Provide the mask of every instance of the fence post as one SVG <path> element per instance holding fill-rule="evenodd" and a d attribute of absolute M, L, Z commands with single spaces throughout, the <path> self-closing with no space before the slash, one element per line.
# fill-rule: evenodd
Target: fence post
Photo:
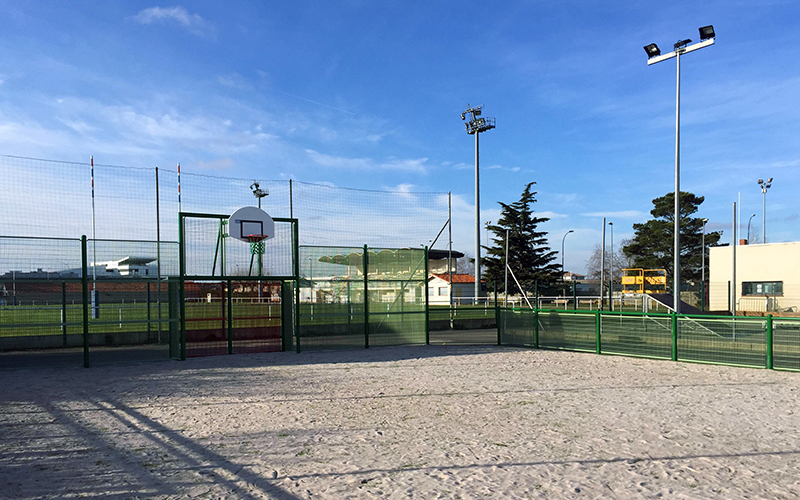
<path fill-rule="evenodd" d="M 88 274 L 87 253 L 87 239 L 85 235 L 82 235 L 81 240 L 82 271 L 81 275 L 83 312 L 83 351 L 84 367 L 89 368 L 89 302 L 88 281 L 87 272 Z"/>
<path fill-rule="evenodd" d="M 671 356 L 673 361 L 678 361 L 678 319 L 677 314 L 673 311 L 671 314 L 671 323 L 672 343 Z"/>
<path fill-rule="evenodd" d="M 495 293 L 494 297 L 495 299 L 494 303 L 495 315 L 495 320 L 497 331 L 497 344 L 498 346 L 502 345 L 502 342 L 499 318 L 500 314 L 498 298 L 498 288 L 497 279 L 494 282 L 494 287 Z"/>
<path fill-rule="evenodd" d="M 61 317 L 62 325 L 61 325 L 63 340 L 63 346 L 66 347 L 67 345 L 67 314 L 66 291 L 66 282 L 62 280 L 62 306 Z"/>
<path fill-rule="evenodd" d="M 596 354 L 602 354 L 601 337 L 601 311 L 598 309 L 595 313 L 595 322 L 596 344 Z"/>
<path fill-rule="evenodd" d="M 147 339 L 149 343 L 151 340 L 150 336 L 151 330 L 151 309 L 150 311 L 151 295 L 150 283 L 148 280 L 146 283 L 146 297 L 147 309 L 146 313 L 147 319 Z"/>
<path fill-rule="evenodd" d="M 767 317 L 767 336 L 766 340 L 767 344 L 767 369 L 773 369 L 773 353 L 774 355 L 773 348 L 774 347 L 773 340 L 773 315 L 769 314 Z"/>
<path fill-rule="evenodd" d="M 426 345 L 430 345 L 429 309 L 429 283 L 428 279 L 429 273 L 429 251 L 427 245 L 424 252 L 425 264 L 425 286 L 423 291 L 425 299 L 425 341 Z"/>
<path fill-rule="evenodd" d="M 293 239 L 293 250 L 294 266 L 293 271 L 295 279 L 294 282 L 294 300 L 293 329 L 295 340 L 296 352 L 301 353 L 300 339 L 301 335 L 301 323 L 300 284 L 300 266 L 299 262 L 300 258 L 299 245 L 299 228 L 297 219 L 293 219 L 292 223 Z M 290 180 L 290 212 L 292 219 L 294 214 L 291 210 L 291 178 Z"/>
<path fill-rule="evenodd" d="M 368 278 L 368 246 L 364 244 L 363 248 L 362 265 L 363 269 L 364 291 L 364 324 L 365 348 L 369 348 L 369 306 L 368 287 L 369 283 Z"/>
<path fill-rule="evenodd" d="M 539 313 L 538 305 L 534 310 L 534 348 L 539 349 L 539 319 L 538 317 Z M 524 311 L 521 307 L 521 312 Z"/>
<path fill-rule="evenodd" d="M 184 218 L 182 213 L 179 213 L 179 226 L 178 230 L 179 248 L 179 293 L 178 297 L 179 301 L 180 344 L 180 360 L 185 361 L 186 357 L 186 320 L 185 297 L 185 283 L 186 269 L 184 241 Z"/>
<path fill-rule="evenodd" d="M 223 282 L 223 286 L 227 285 L 227 292 L 223 296 L 223 300 L 227 300 L 227 332 L 228 354 L 233 354 L 233 335 L 232 300 L 232 280 L 228 279 L 227 282 Z M 261 308 L 261 304 L 259 301 L 259 309 Z M 260 289 L 260 280 L 258 283 Z"/>

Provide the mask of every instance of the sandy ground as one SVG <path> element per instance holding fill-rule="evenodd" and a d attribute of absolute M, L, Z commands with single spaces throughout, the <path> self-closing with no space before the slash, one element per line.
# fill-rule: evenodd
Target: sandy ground
<path fill-rule="evenodd" d="M 102 498 L 250 498 L 299 499 L 395 498 L 550 498 L 798 498 L 800 494 L 800 374 L 597 355 L 495 347 L 423 346 L 339 352 L 252 354 L 109 367 L 0 370 L 0 498 L 29 499 L 89 497 Z"/>

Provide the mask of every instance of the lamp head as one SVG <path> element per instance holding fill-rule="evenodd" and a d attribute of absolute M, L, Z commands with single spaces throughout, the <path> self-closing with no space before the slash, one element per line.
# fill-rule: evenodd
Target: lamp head
<path fill-rule="evenodd" d="M 701 41 L 708 39 L 715 38 L 715 33 L 714 29 L 712 25 L 710 25 L 699 28 L 699 32 Z"/>
<path fill-rule="evenodd" d="M 661 55 L 661 51 L 655 43 L 651 43 L 651 44 L 644 46 L 644 50 L 645 50 L 649 58 L 655 57 Z"/>
<path fill-rule="evenodd" d="M 680 40 L 674 44 L 674 49 L 679 49 L 684 47 L 693 41 L 690 39 L 686 39 L 684 40 Z"/>

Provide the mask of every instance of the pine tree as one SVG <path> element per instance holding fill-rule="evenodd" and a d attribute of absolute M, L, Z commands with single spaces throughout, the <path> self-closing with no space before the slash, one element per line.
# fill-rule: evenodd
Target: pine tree
<path fill-rule="evenodd" d="M 674 244 L 674 192 L 666 195 L 652 200 L 654 207 L 651 211 L 652 219 L 642 224 L 634 224 L 635 237 L 623 249 L 626 256 L 633 259 L 633 267 L 651 269 L 667 269 L 668 282 L 672 283 Z M 680 192 L 680 235 L 681 277 L 683 281 L 700 281 L 702 273 L 702 257 L 703 225 L 702 218 L 691 217 L 703 202 L 705 198 L 688 192 Z M 722 235 L 722 231 L 705 234 L 705 246 L 715 246 Z M 708 267 L 708 258 L 704 261 Z"/>
<path fill-rule="evenodd" d="M 519 200 L 511 204 L 499 203 L 502 208 L 500 220 L 494 225 L 486 226 L 493 235 L 491 239 L 494 246 L 485 248 L 486 256 L 482 263 L 485 267 L 484 277 L 489 289 L 493 290 L 496 281 L 499 292 L 504 290 L 506 235 L 508 233 L 508 264 L 526 292 L 533 294 L 537 281 L 540 289 L 557 280 L 560 267 L 556 261 L 556 253 L 547 246 L 546 232 L 538 231 L 538 225 L 547 222 L 549 218 L 535 216 L 531 206 L 536 202 L 535 195 L 530 189 L 535 182 L 527 184 Z M 510 275 L 509 277 L 509 292 L 518 290 Z"/>

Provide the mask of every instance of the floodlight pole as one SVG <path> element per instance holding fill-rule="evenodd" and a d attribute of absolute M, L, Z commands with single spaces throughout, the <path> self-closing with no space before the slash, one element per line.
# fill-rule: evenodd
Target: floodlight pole
<path fill-rule="evenodd" d="M 475 300 L 474 304 L 478 304 L 480 293 L 481 267 L 480 232 L 480 204 L 479 163 L 479 133 L 475 131 L 475 161 L 474 176 L 475 184 L 474 188 L 475 194 L 475 218 L 476 224 L 475 247 L 475 277 L 474 292 Z"/>
<path fill-rule="evenodd" d="M 461 113 L 462 120 L 465 120 L 466 132 L 470 135 L 475 135 L 475 274 L 474 297 L 476 305 L 479 299 L 480 291 L 481 270 L 480 263 L 480 198 L 479 175 L 479 134 L 489 130 L 495 128 L 495 118 L 479 118 L 481 115 L 482 105 L 474 107 L 471 107 Z"/>
<path fill-rule="evenodd" d="M 646 64 L 651 65 L 675 57 L 677 63 L 676 98 L 676 125 L 675 158 L 674 221 L 674 246 L 673 281 L 674 309 L 675 313 L 680 313 L 680 56 L 684 54 L 715 44 L 715 38 L 709 38 L 693 45 L 687 46 L 692 40 L 684 40 L 675 44 L 675 50 L 670 53 L 649 58 Z"/>

